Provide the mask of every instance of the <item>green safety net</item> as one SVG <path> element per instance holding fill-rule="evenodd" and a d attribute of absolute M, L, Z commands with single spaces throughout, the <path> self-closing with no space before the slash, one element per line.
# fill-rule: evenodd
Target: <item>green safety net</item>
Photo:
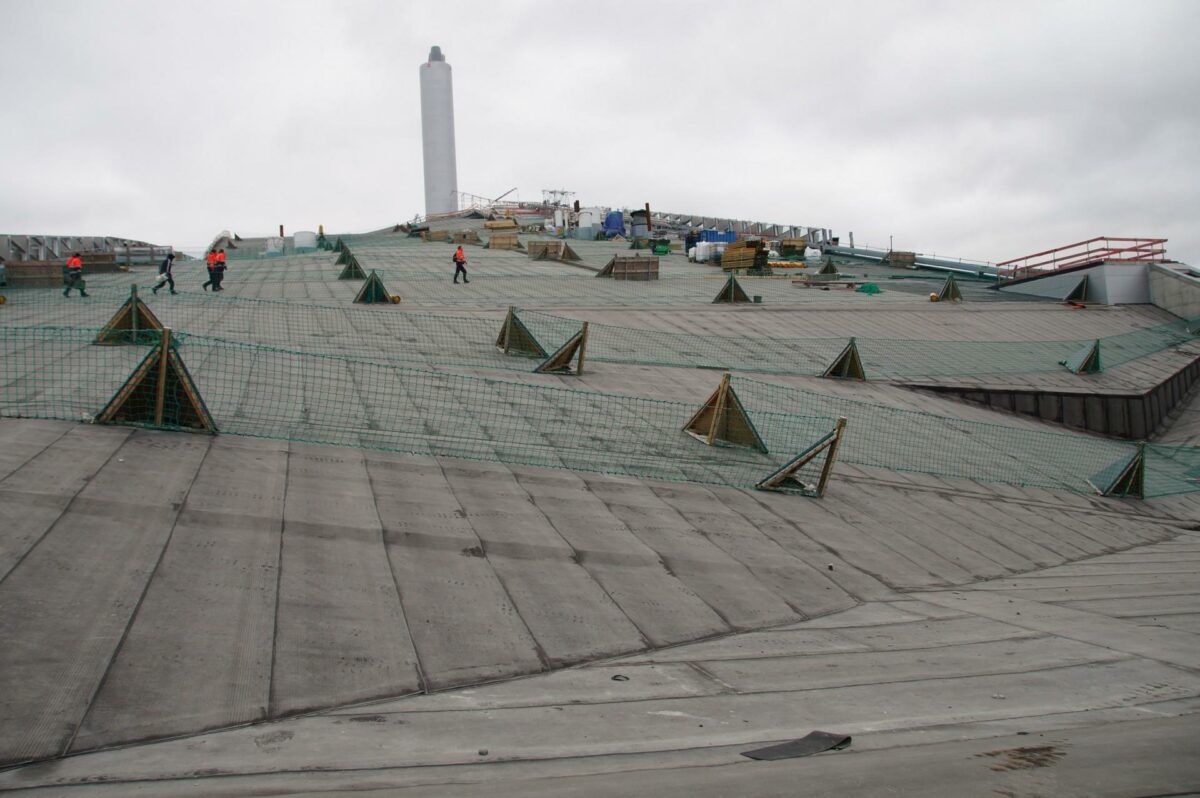
<path fill-rule="evenodd" d="M 750 488 L 831 430 L 835 419 L 782 411 L 756 413 L 755 423 L 769 449 L 769 454 L 738 447 L 705 446 L 681 430 L 697 407 L 686 403 L 575 390 L 407 368 L 355 357 L 324 355 L 182 335 L 177 350 L 217 427 L 224 433 L 349 446 Z M 96 331 L 58 328 L 0 328 L 0 416 L 92 420 L 107 406 L 154 347 L 97 347 L 92 344 Z"/>
<path fill-rule="evenodd" d="M 369 307 L 349 301 L 362 282 L 354 282 L 348 296 L 340 301 L 267 300 L 189 292 L 173 296 L 155 296 L 144 290 L 138 293 L 163 323 L 175 329 L 243 343 L 277 345 L 316 352 L 353 355 L 416 365 L 449 365 L 524 371 L 533 368 L 521 359 L 502 356 L 494 345 L 504 318 L 403 311 L 392 306 Z M 847 344 L 849 337 L 814 337 L 722 336 L 643 329 L 591 322 L 586 357 L 597 362 L 713 369 L 799 376 L 820 376 Z M 1096 338 L 1050 341 L 931 341 L 856 336 L 856 341 L 867 378 L 888 380 L 1064 371 L 1063 363 L 1095 343 Z M 30 325 L 103 326 L 128 298 L 127 290 L 96 288 L 87 303 L 63 303 L 60 292 L 28 289 L 13 293 L 4 313 L 10 323 Z M 1196 321 L 1178 320 L 1101 338 L 1104 367 L 1108 369 L 1194 341 Z M 516 314 L 548 353 L 555 350 L 580 330 L 581 319 L 520 308 Z"/>
<path fill-rule="evenodd" d="M 749 488 L 829 433 L 839 415 L 850 419 L 838 460 L 859 466 L 1083 493 L 1094 491 L 1087 479 L 1131 455 L 1135 444 L 1025 426 L 976 422 L 884 406 L 736 376 L 730 382 L 768 451 L 702 444 L 681 430 L 705 399 L 684 403 L 409 368 L 364 357 L 324 354 L 189 335 L 176 335 L 177 350 L 216 427 L 225 433 L 305 441 Z M 0 416 L 92 420 L 111 402 L 155 345 L 95 346 L 96 329 L 0 327 Z M 1146 445 L 1145 496 L 1160 496 L 1200 490 L 1200 448 Z"/>

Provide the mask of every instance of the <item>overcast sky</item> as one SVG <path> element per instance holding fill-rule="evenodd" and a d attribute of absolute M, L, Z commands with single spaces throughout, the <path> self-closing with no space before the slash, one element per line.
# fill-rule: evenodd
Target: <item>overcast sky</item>
<path fill-rule="evenodd" d="M 368 0 L 249 2 L 0 0 L 0 232 L 121 235 L 189 248 L 201 247 L 223 228 L 249 236 L 301 229 L 360 232 L 407 220 L 424 211 L 418 69 L 436 43 L 453 66 L 459 189 L 493 198 L 515 186 L 521 199 L 538 199 L 545 188 L 570 189 L 584 205 L 634 206 L 830 228 L 857 241 L 905 249 L 995 261 L 1099 235 L 1168 237 L 1170 255 L 1200 264 L 1200 1 L 1115 2 L 589 2 L 408 2 Z"/>

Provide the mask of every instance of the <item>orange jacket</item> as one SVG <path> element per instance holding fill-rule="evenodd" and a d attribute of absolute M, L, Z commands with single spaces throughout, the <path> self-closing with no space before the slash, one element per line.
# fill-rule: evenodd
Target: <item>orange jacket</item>
<path fill-rule="evenodd" d="M 216 253 L 212 252 L 208 252 L 206 256 L 206 264 L 209 269 L 213 268 L 216 262 Z"/>
<path fill-rule="evenodd" d="M 216 262 L 220 265 L 224 265 L 226 261 L 226 256 L 224 252 L 218 252 L 216 255 Z"/>
<path fill-rule="evenodd" d="M 67 259 L 66 264 L 67 268 L 73 270 L 81 270 L 83 265 L 80 257 L 72 256 Z"/>

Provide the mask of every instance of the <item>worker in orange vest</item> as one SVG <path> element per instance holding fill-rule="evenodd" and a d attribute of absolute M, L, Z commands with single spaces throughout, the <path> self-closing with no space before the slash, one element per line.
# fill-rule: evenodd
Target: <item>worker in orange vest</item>
<path fill-rule="evenodd" d="M 470 283 L 467 277 L 466 264 L 466 258 L 465 253 L 461 245 L 457 247 L 452 259 L 455 264 L 454 284 L 458 284 L 458 275 L 461 273 L 463 278 L 463 283 Z"/>
<path fill-rule="evenodd" d="M 80 253 L 76 253 L 67 259 L 64 271 L 64 279 L 65 289 L 63 293 L 64 297 L 68 297 L 72 288 L 77 288 L 82 297 L 88 297 L 85 287 L 85 282 L 82 277 L 82 269 L 83 265 Z"/>
<path fill-rule="evenodd" d="M 220 249 L 216 255 L 216 260 L 214 269 L 215 281 L 213 288 L 214 291 L 220 291 L 224 290 L 221 286 L 226 268 L 226 255 L 224 249 Z"/>
<path fill-rule="evenodd" d="M 217 281 L 215 275 L 215 268 L 217 256 L 215 250 L 210 250 L 206 255 L 206 265 L 209 276 L 209 280 L 202 284 L 203 290 L 208 290 L 209 286 L 213 287 L 214 291 L 217 290 Z"/>

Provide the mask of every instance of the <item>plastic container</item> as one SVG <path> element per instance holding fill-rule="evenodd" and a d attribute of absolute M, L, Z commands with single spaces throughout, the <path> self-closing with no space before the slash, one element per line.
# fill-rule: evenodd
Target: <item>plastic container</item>
<path fill-rule="evenodd" d="M 310 231 L 299 231 L 294 234 L 294 244 L 295 250 L 299 252 L 308 251 L 315 251 L 317 248 L 317 234 Z"/>

